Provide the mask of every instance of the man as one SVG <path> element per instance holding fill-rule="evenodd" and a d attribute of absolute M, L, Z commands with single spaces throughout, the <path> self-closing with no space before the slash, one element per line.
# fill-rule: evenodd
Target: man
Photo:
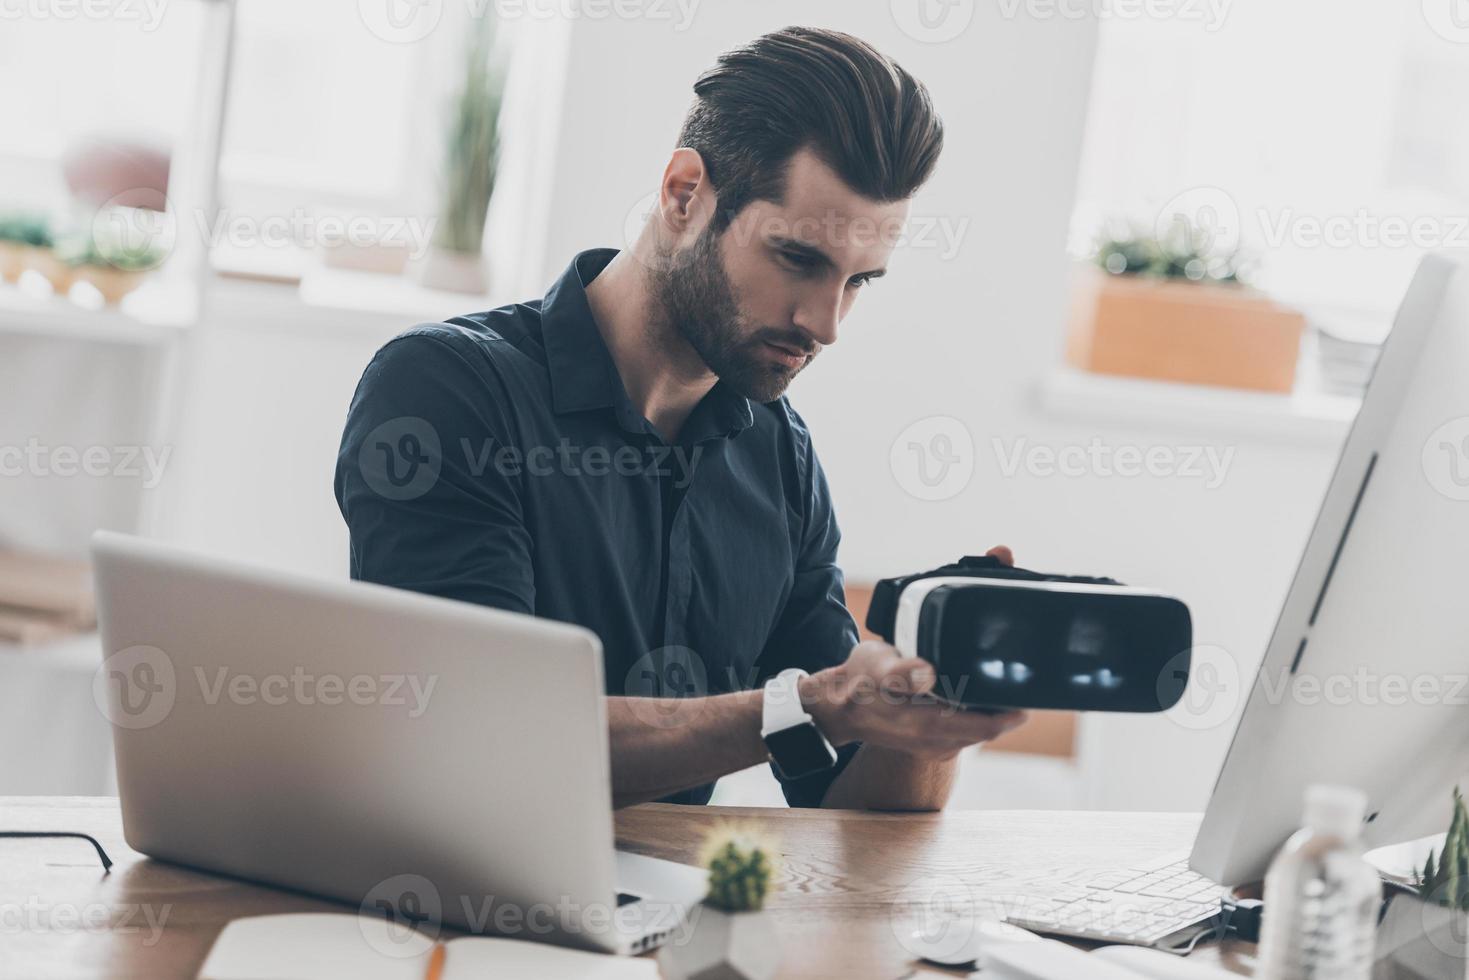
<path fill-rule="evenodd" d="M 928 178 L 942 147 L 942 125 L 922 84 L 854 36 L 793 27 L 727 53 L 695 83 L 696 99 L 662 177 L 655 210 L 631 250 L 580 253 L 544 299 L 415 328 L 384 347 L 366 370 L 351 407 L 337 466 L 336 493 L 351 533 L 352 574 L 358 578 L 584 625 L 603 640 L 615 802 L 707 802 L 716 778 L 771 758 L 790 805 L 937 810 L 947 801 L 960 750 L 1013 728 L 1023 717 L 959 712 L 928 699 L 933 670 L 879 642 L 859 643 L 836 561 L 839 534 L 827 484 L 804 423 L 783 394 L 793 378 L 827 345 L 866 284 L 882 276 L 914 192 Z"/>

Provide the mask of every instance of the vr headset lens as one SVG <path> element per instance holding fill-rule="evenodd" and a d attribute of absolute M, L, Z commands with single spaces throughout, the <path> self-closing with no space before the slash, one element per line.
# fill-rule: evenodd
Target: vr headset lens
<path fill-rule="evenodd" d="M 916 654 L 934 664 L 938 674 L 935 694 L 947 701 L 981 707 L 1021 707 L 1132 712 L 1165 711 L 1181 698 L 1188 676 L 1192 628 L 1186 605 L 1171 597 L 1121 592 L 1081 592 L 976 583 L 938 586 L 925 598 L 919 620 Z"/>

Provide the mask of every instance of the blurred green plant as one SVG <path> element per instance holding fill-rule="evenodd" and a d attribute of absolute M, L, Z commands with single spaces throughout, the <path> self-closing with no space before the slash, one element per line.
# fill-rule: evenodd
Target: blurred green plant
<path fill-rule="evenodd" d="M 1469 817 L 1463 795 L 1456 787 L 1453 794 L 1453 811 L 1444 846 L 1436 858 L 1431 852 L 1419 876 L 1420 895 L 1427 901 L 1464 911 L 1469 911 Z"/>
<path fill-rule="evenodd" d="M 151 270 L 161 264 L 167 255 L 166 249 L 156 242 L 144 240 L 130 240 L 125 236 L 74 234 L 60 238 L 53 247 L 57 258 L 67 265 L 109 267 L 126 272 L 139 272 Z"/>
<path fill-rule="evenodd" d="M 448 251 L 472 254 L 480 252 L 489 203 L 496 179 L 498 144 L 498 121 L 503 95 L 504 71 L 495 51 L 496 28 L 495 18 L 487 13 L 477 19 L 467 47 L 465 77 L 450 114 L 441 187 L 440 215 L 433 236 L 433 245 Z"/>
<path fill-rule="evenodd" d="M 730 912 L 758 911 L 762 908 L 770 886 L 774 868 L 772 854 L 776 853 L 773 843 L 755 831 L 734 824 L 724 823 L 716 826 L 706 839 L 700 862 L 709 872 L 709 889 L 705 904 Z"/>
<path fill-rule="evenodd" d="M 1197 224 L 1183 215 L 1176 215 L 1161 236 L 1149 233 L 1129 224 L 1112 222 L 1097 236 L 1092 257 L 1098 266 L 1113 275 L 1128 275 L 1199 282 L 1234 283 L 1247 281 L 1248 275 L 1247 264 L 1239 248 L 1225 250 L 1216 246 L 1214 229 Z"/>
<path fill-rule="evenodd" d="M 41 215 L 30 212 L 9 212 L 0 214 L 0 242 L 5 242 L 44 248 L 50 247 L 55 243 L 49 220 Z"/>

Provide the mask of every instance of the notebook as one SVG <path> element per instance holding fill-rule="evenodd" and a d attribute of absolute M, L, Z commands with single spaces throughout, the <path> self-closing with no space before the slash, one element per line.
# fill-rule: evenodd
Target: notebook
<path fill-rule="evenodd" d="M 1214 966 L 1189 961 L 1180 956 L 1159 950 L 1132 946 L 1105 946 L 1088 953 L 1054 939 L 1037 942 L 998 942 L 985 950 L 980 976 L 996 980 L 1073 980 L 1082 976 L 1090 980 L 1237 980 L 1236 975 Z"/>
<path fill-rule="evenodd" d="M 414 930 L 379 917 L 328 913 L 308 913 L 259 916 L 233 920 L 222 930 L 198 975 L 200 980 L 332 980 L 343 976 L 361 980 L 518 980 L 532 976 L 541 980 L 658 980 L 657 961 L 570 950 L 543 943 L 496 937 L 462 937 L 440 943 Z"/>

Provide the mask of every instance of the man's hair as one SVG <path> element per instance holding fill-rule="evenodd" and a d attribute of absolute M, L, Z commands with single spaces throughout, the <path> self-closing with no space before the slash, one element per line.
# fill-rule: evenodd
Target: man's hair
<path fill-rule="evenodd" d="M 760 37 L 749 44 L 724 53 L 695 83 L 696 99 L 685 120 L 678 145 L 699 151 L 719 201 L 714 230 L 723 230 L 743 208 L 754 200 L 782 201 L 789 159 L 808 146 L 858 194 L 881 203 L 909 198 L 929 177 L 943 145 L 943 126 L 926 88 L 899 65 L 856 37 L 832 30 L 792 27 Z"/>

